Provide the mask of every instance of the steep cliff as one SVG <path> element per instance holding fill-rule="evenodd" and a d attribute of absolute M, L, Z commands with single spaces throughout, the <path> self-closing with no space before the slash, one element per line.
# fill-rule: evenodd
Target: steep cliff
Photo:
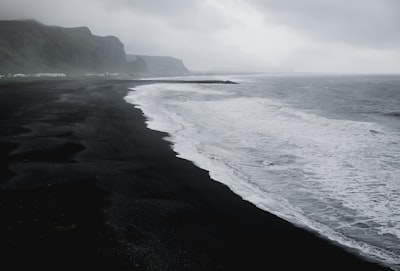
<path fill-rule="evenodd" d="M 117 72 L 126 71 L 127 67 L 126 57 L 123 44 L 114 36 L 101 37 L 93 35 L 87 27 L 70 28 L 66 28 L 54 26 L 47 26 L 33 20 L 26 20 L 24 21 L 0 21 L 0 73 L 19 73 L 52 72 L 81 73 L 86 72 Z"/>
<path fill-rule="evenodd" d="M 175 58 L 167 56 L 156 56 L 134 55 L 127 55 L 127 59 L 130 66 L 134 68 L 137 73 L 145 75 L 158 76 L 177 76 L 188 75 L 189 71 L 184 65 L 182 60 Z"/>
<path fill-rule="evenodd" d="M 189 72 L 180 59 L 166 56 L 125 55 L 123 43 L 117 38 L 112 36 L 102 37 L 93 35 L 87 27 L 66 28 L 55 26 L 48 26 L 33 20 L 24 20 L 22 21 L 0 21 L 0 74 L 13 73 L 56 73 L 60 72 L 71 74 L 115 72 L 145 76 L 166 76 L 187 75 Z"/>

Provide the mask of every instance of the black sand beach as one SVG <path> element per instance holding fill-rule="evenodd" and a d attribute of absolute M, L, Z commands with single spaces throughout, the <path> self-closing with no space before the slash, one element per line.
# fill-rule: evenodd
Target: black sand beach
<path fill-rule="evenodd" d="M 363 259 L 307 231 L 298 228 L 244 201 L 224 186 L 210 179 L 207 172 L 198 168 L 188 161 L 177 158 L 168 143 L 161 139 L 167 135 L 147 129 L 141 112 L 123 100 L 128 88 L 140 82 L 101 80 L 66 80 L 58 81 L 16 82 L 12 83 L 0 82 L 0 252 L 2 270 L 121 270 L 352 270 L 388 270 Z"/>

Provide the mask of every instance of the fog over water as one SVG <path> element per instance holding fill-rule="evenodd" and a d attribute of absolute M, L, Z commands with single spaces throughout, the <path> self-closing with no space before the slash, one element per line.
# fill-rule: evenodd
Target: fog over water
<path fill-rule="evenodd" d="M 361 73 L 398 73 L 400 69 L 400 16 L 400 2 L 395 0 L 330 0 L 326 1 L 308 0 L 217 0 L 171 0 L 167 1 L 151 0 L 72 0 L 68 1 L 50 0 L 0 0 L 0 16 L 1 20 L 33 18 L 47 24 L 65 26 L 88 26 L 95 35 L 117 35 L 125 45 L 126 51 L 130 53 L 157 55 L 169 55 L 182 58 L 187 66 L 193 70 L 275 71 Z"/>

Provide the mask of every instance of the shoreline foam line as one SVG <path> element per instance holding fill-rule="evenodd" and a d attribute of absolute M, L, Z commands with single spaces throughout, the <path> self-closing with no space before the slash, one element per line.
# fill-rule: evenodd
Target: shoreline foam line
<path fill-rule="evenodd" d="M 386 265 L 399 265 L 400 261 L 400 257 L 386 250 L 361 241 L 357 241 L 335 231 L 327 226 L 317 222 L 309 218 L 298 210 L 293 210 L 294 207 L 287 203 L 286 204 L 284 199 L 271 194 L 269 198 L 265 198 L 264 191 L 259 191 L 258 187 L 245 181 L 245 176 L 240 177 L 240 173 L 231 168 L 226 170 L 228 166 L 221 161 L 216 160 L 215 157 L 207 157 L 207 155 L 198 151 L 195 146 L 198 142 L 179 142 L 175 136 L 172 130 L 178 131 L 184 129 L 184 124 L 179 124 L 176 120 L 179 116 L 169 118 L 168 114 L 162 114 L 150 113 L 154 104 L 147 105 L 141 104 L 135 98 L 137 91 L 145 88 L 145 91 L 151 91 L 148 85 L 132 88 L 133 92 L 131 92 L 124 98 L 126 102 L 133 104 L 135 107 L 141 110 L 147 119 L 146 124 L 149 129 L 159 131 L 166 132 L 170 135 L 166 140 L 170 142 L 173 149 L 179 157 L 192 162 L 197 166 L 208 171 L 212 179 L 226 185 L 236 194 L 263 210 L 269 212 L 290 222 L 298 226 L 314 231 L 325 238 L 338 244 L 350 250 L 354 253 L 358 253 L 370 260 L 383 263 Z M 156 119 L 161 115 L 167 119 Z M 177 126 L 173 128 L 167 126 L 172 124 Z M 222 170 L 215 170 L 218 168 L 225 168 Z M 215 167 L 215 164 L 220 164 L 220 166 Z"/>

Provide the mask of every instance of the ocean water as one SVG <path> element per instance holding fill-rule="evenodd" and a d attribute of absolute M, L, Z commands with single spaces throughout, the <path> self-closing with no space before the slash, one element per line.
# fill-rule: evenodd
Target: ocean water
<path fill-rule="evenodd" d="M 213 179 L 227 185 L 232 191 L 261 208 L 300 226 L 317 232 L 323 236 L 373 260 L 386 264 L 395 269 L 400 269 L 400 76 L 283 75 L 218 76 L 212 79 L 232 80 L 241 83 L 237 85 L 196 84 L 155 84 L 136 87 L 125 99 L 142 110 L 148 119 L 147 124 L 150 129 L 168 132 L 174 149 L 180 157 L 192 161 L 201 168 L 208 170 Z M 195 79 L 211 79 L 207 77 L 199 77 Z"/>

